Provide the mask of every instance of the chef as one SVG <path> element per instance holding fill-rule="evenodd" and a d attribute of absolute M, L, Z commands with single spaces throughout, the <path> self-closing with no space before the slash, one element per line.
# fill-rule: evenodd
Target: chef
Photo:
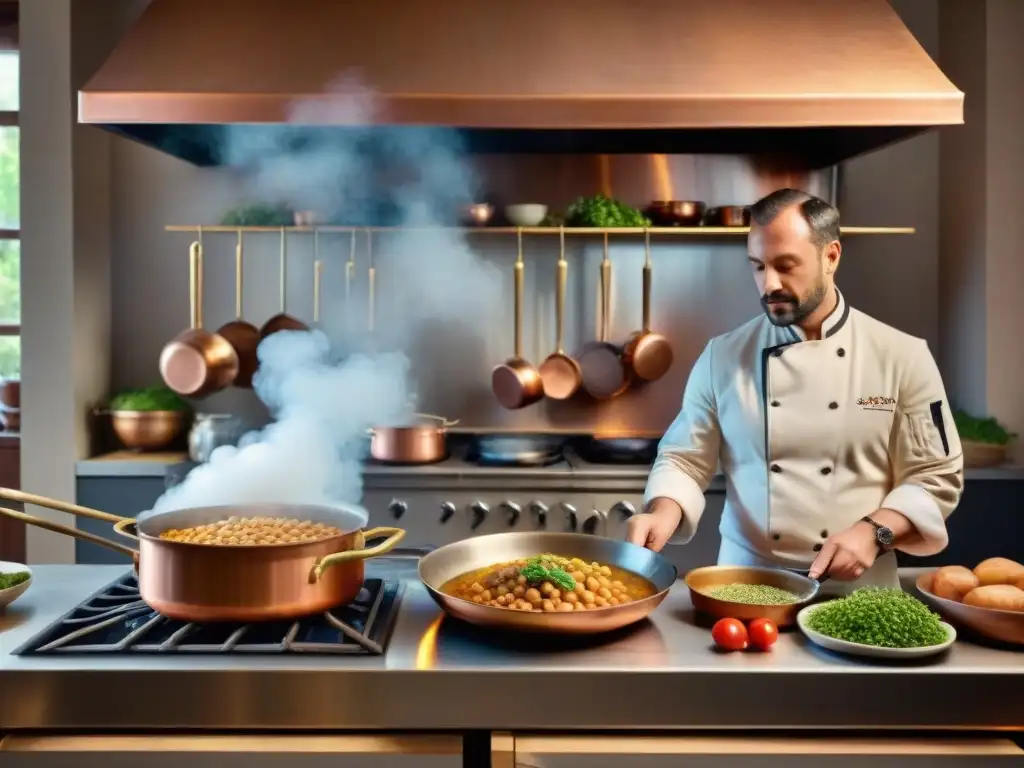
<path fill-rule="evenodd" d="M 720 564 L 809 568 L 813 579 L 825 575 L 853 586 L 898 586 L 895 549 L 921 556 L 936 554 L 948 544 L 945 521 L 960 499 L 963 483 L 961 446 L 939 371 L 925 341 L 899 331 L 851 307 L 834 283 L 841 256 L 839 212 L 827 202 L 798 190 L 782 188 L 753 205 L 747 254 L 765 314 L 709 341 L 691 370 L 680 412 L 663 438 L 645 490 L 645 512 L 629 521 L 628 540 L 659 551 L 671 540 L 682 544 L 693 538 L 705 506 L 704 494 L 718 465 L 725 477 L 726 499 L 721 522 Z"/>

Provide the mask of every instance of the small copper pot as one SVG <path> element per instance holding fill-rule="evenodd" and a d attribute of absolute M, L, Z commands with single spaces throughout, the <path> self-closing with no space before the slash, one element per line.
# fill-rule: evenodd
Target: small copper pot
<path fill-rule="evenodd" d="M 694 227 L 700 225 L 706 210 L 706 203 L 699 201 L 690 201 L 671 200 L 667 201 L 653 201 L 644 212 L 656 226 L 667 227 Z"/>
<path fill-rule="evenodd" d="M 139 551 L 94 535 L 0 506 L 0 514 L 40 527 L 79 538 L 131 556 L 135 561 L 142 600 L 162 615 L 187 622 L 253 622 L 291 619 L 318 613 L 353 602 L 364 583 L 364 560 L 389 552 L 405 537 L 405 530 L 390 527 L 362 530 L 368 517 L 364 509 L 346 506 L 291 505 L 267 503 L 185 509 L 152 515 L 138 522 L 95 510 L 9 489 L 0 489 L 0 498 L 115 523 L 115 532 L 140 541 Z M 211 546 L 160 539 L 162 531 L 197 526 L 223 520 L 232 516 L 284 517 L 325 523 L 339 528 L 343 534 L 312 542 L 268 545 Z M 367 539 L 386 537 L 378 546 L 365 548 Z"/>
<path fill-rule="evenodd" d="M 449 421 L 441 417 L 424 414 L 417 414 L 417 418 L 427 422 L 409 426 L 375 428 L 370 430 L 371 438 L 370 452 L 373 459 L 386 464 L 409 465 L 437 463 L 446 459 L 448 455 L 446 439 L 448 429 L 459 422 Z"/>

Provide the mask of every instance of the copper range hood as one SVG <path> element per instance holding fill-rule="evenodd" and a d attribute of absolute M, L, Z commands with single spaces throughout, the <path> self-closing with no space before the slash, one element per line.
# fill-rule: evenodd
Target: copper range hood
<path fill-rule="evenodd" d="M 482 151 L 796 154 L 812 167 L 821 167 L 936 126 L 963 123 L 963 94 L 945 77 L 885 0 L 509 0 L 495 3 L 466 0 L 359 2 L 340 0 L 153 0 L 79 95 L 80 122 L 100 124 L 199 164 L 222 163 L 217 144 L 225 124 L 302 124 L 333 132 L 374 125 L 409 130 L 445 125 L 466 134 L 468 147 Z"/>

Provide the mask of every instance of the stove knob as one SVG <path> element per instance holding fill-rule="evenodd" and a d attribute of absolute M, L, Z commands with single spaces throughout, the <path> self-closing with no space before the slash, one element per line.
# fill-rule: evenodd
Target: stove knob
<path fill-rule="evenodd" d="M 534 501 L 529 504 L 529 508 L 536 522 L 537 527 L 541 528 L 545 528 L 547 524 L 547 517 L 549 509 L 547 505 L 539 501 Z"/>
<path fill-rule="evenodd" d="M 620 501 L 613 505 L 610 511 L 612 513 L 619 513 L 623 519 L 627 520 L 636 514 L 636 510 L 633 504 L 627 501 Z"/>
<path fill-rule="evenodd" d="M 392 499 L 388 507 L 388 509 L 396 520 L 401 518 L 406 512 L 408 508 L 408 503 L 398 499 Z"/>
<path fill-rule="evenodd" d="M 598 529 L 605 516 L 600 511 L 595 509 L 585 518 L 582 524 L 582 529 L 584 533 L 594 535 L 592 534 L 598 533 Z"/>
<path fill-rule="evenodd" d="M 509 528 L 517 525 L 521 515 L 521 506 L 513 501 L 504 501 L 500 506 L 505 512 Z"/>
<path fill-rule="evenodd" d="M 562 501 L 561 507 L 565 515 L 568 531 L 576 531 L 578 528 L 579 522 L 576 508 L 572 505 Z"/>
<path fill-rule="evenodd" d="M 485 520 L 490 511 L 488 506 L 484 503 L 480 501 L 475 501 L 470 505 L 471 523 L 470 528 L 475 531 Z"/>
<path fill-rule="evenodd" d="M 440 521 L 442 524 L 447 523 L 456 512 L 458 507 L 451 501 L 446 501 L 441 504 L 441 512 Z"/>

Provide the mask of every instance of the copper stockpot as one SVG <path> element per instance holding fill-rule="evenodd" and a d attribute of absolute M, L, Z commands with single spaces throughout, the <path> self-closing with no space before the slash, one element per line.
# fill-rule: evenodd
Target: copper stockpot
<path fill-rule="evenodd" d="M 387 553 L 405 537 L 405 530 L 387 527 L 362 530 L 369 517 L 363 508 L 345 506 L 294 505 L 267 503 L 193 508 L 154 514 L 137 521 L 15 490 L 0 488 L 0 498 L 114 523 L 116 533 L 139 541 L 139 551 L 98 536 L 0 506 L 0 514 L 43 528 L 68 535 L 126 554 L 134 559 L 142 599 L 157 612 L 174 619 L 191 622 L 231 621 L 244 622 L 287 620 L 321 612 L 354 601 L 364 582 L 364 560 Z M 344 534 L 313 542 L 267 545 L 216 546 L 170 541 L 158 538 L 163 531 L 201 525 L 223 520 L 232 516 L 286 517 L 325 523 L 341 529 Z M 365 548 L 367 539 L 387 537 L 380 545 Z"/>
<path fill-rule="evenodd" d="M 435 463 L 446 459 L 448 455 L 446 439 L 448 429 L 459 422 L 449 421 L 442 417 L 425 414 L 416 414 L 421 423 L 408 426 L 374 428 L 370 430 L 371 438 L 370 452 L 373 459 L 383 463 L 401 465 L 411 465 Z"/>
<path fill-rule="evenodd" d="M 190 397 L 202 397 L 225 388 L 234 382 L 239 372 L 239 358 L 231 344 L 221 335 L 204 330 L 202 324 L 203 285 L 202 272 L 202 246 L 200 242 L 193 242 L 190 248 L 190 281 L 191 327 L 180 333 L 163 348 L 159 360 L 159 366 L 162 377 L 167 386 L 179 395 Z"/>

